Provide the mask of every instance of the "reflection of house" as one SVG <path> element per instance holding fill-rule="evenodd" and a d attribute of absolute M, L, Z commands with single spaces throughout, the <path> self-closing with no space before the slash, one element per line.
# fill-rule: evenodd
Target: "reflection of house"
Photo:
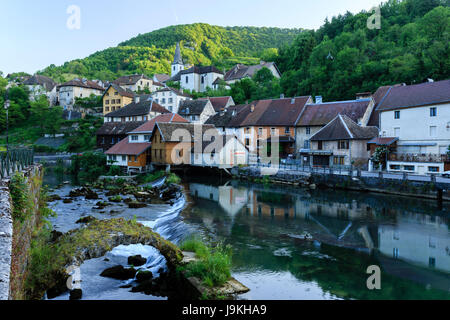
<path fill-rule="evenodd" d="M 124 107 L 120 109 L 110 113 L 106 114 L 104 117 L 105 122 L 117 122 L 140 121 L 147 121 L 161 114 L 170 113 L 169 111 L 151 99 L 147 100 L 145 98 L 142 102 L 140 97 L 136 95 L 135 101 Z"/>
<path fill-rule="evenodd" d="M 450 240 L 448 236 L 449 229 L 444 220 L 439 217 L 425 216 L 419 216 L 429 218 L 421 221 L 417 220 L 412 221 L 406 217 L 399 217 L 399 220 L 395 226 L 387 225 L 380 226 L 378 234 L 379 238 L 379 249 L 384 255 L 422 266 L 430 267 L 445 272 L 450 272 Z"/>
<path fill-rule="evenodd" d="M 321 97 L 316 97 L 316 104 L 308 104 L 301 116 L 296 128 L 296 152 L 301 155 L 302 164 L 310 164 L 310 155 L 309 153 L 311 146 L 310 138 L 325 126 L 339 114 L 347 116 L 355 122 L 364 126 L 368 125 L 374 106 L 374 101 L 371 99 L 361 99 L 349 101 L 323 102 L 321 101 Z"/>
<path fill-rule="evenodd" d="M 118 85 L 113 83 L 106 90 L 103 96 L 103 114 L 105 115 L 109 113 L 120 109 L 132 103 L 134 98 L 134 94 L 131 90 L 127 89 L 127 91 Z"/>
<path fill-rule="evenodd" d="M 421 174 L 437 173 L 446 170 L 450 170 L 450 163 L 445 155 L 450 144 L 450 80 L 407 86 L 396 86 L 388 87 L 385 95 L 376 110 L 379 114 L 381 136 L 386 137 L 395 137 L 399 139 L 397 145 L 397 154 L 391 153 L 389 158 L 388 171 L 397 171 Z"/>
<path fill-rule="evenodd" d="M 378 128 L 374 127 L 364 127 L 359 125 L 345 115 L 338 115 L 334 120 L 311 137 L 311 149 L 309 154 L 311 158 L 310 166 L 349 166 L 351 165 L 362 166 L 368 163 L 370 153 L 368 152 L 367 142 L 378 136 Z"/>
<path fill-rule="evenodd" d="M 50 78 L 45 76 L 39 75 L 35 75 L 23 82 L 23 86 L 24 84 L 29 89 L 30 95 L 30 100 L 35 101 L 42 95 L 46 95 L 51 107 L 52 106 L 55 105 L 57 100 L 57 86 L 55 82 Z"/>
<path fill-rule="evenodd" d="M 269 69 L 276 78 L 281 78 L 281 73 L 278 68 L 274 62 L 266 62 L 260 61 L 262 62 L 258 65 L 247 66 L 242 64 L 238 64 L 226 73 L 224 77 L 224 81 L 228 84 L 232 84 L 238 81 L 240 81 L 246 78 L 252 78 L 257 72 L 263 68 Z"/>
<path fill-rule="evenodd" d="M 215 111 L 213 106 L 210 100 L 189 100 L 185 101 L 182 101 L 178 112 L 179 114 L 189 120 L 193 123 L 199 123 L 204 124 L 211 116 L 215 115 Z"/>
<path fill-rule="evenodd" d="M 66 109 L 72 109 L 76 98 L 84 98 L 89 97 L 92 95 L 101 96 L 104 92 L 104 88 L 98 84 L 96 82 L 84 79 L 76 79 L 62 84 L 57 87 L 59 105 Z"/>

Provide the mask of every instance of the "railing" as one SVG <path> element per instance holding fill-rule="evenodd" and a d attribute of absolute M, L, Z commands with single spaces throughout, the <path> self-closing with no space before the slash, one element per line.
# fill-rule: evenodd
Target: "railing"
<path fill-rule="evenodd" d="M 29 166 L 34 163 L 34 153 L 32 149 L 22 149 L 11 149 L 7 152 L 0 152 L 0 175 L 2 179 L 11 176 L 14 172 L 23 170 L 24 168 Z"/>
<path fill-rule="evenodd" d="M 351 166 L 314 166 L 304 165 L 299 162 L 301 161 L 292 160 L 280 163 L 278 165 L 274 165 L 269 163 L 253 163 L 249 166 L 255 167 L 259 167 L 274 168 L 284 170 L 312 173 L 336 174 L 341 175 L 349 175 L 353 172 L 354 173 L 356 168 Z"/>
<path fill-rule="evenodd" d="M 450 159 L 447 155 L 433 154 L 412 154 L 393 153 L 389 154 L 389 161 L 415 162 L 436 163 L 448 162 Z"/>

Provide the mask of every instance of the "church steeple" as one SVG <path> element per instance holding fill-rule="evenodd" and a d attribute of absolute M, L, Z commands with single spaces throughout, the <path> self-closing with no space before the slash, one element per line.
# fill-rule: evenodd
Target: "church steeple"
<path fill-rule="evenodd" d="M 177 64 L 184 65 L 182 58 L 180 46 L 180 42 L 178 42 L 176 46 L 175 54 L 174 59 L 173 65 Z"/>

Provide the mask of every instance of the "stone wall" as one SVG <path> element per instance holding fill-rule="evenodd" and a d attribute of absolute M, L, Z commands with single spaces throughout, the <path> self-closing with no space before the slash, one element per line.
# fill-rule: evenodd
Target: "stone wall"
<path fill-rule="evenodd" d="M 33 206 L 32 213 L 23 223 L 14 222 L 12 217 L 13 205 L 9 190 L 10 179 L 4 179 L 0 181 L 0 300 L 4 300 L 20 298 L 25 278 L 29 255 L 29 248 L 31 244 L 31 237 L 37 223 L 39 223 L 39 201 L 44 168 L 40 165 L 35 165 L 27 168 L 22 171 L 27 181 Z"/>

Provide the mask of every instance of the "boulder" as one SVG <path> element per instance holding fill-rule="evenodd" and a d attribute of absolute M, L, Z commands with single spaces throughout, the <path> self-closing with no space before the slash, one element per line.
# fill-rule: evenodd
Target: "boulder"
<path fill-rule="evenodd" d="M 65 204 L 73 203 L 73 200 L 69 198 L 68 199 L 64 199 L 63 202 Z"/>
<path fill-rule="evenodd" d="M 52 202 L 62 200 L 62 198 L 58 195 L 51 195 L 49 196 L 48 197 L 48 202 Z"/>
<path fill-rule="evenodd" d="M 152 272 L 148 271 L 141 271 L 136 274 L 136 280 L 138 283 L 142 283 L 146 281 L 154 279 L 153 278 L 153 276 Z"/>
<path fill-rule="evenodd" d="M 87 217 L 80 218 L 77 222 L 76 220 L 76 224 L 88 224 L 92 222 L 97 220 L 97 219 L 91 216 L 87 216 Z"/>
<path fill-rule="evenodd" d="M 135 255 L 137 256 L 132 256 L 128 257 L 128 264 L 134 266 L 141 266 L 146 264 L 147 260 L 140 255 Z"/>
<path fill-rule="evenodd" d="M 142 208 L 147 207 L 147 204 L 139 202 L 132 202 L 128 203 L 129 208 L 134 209 Z"/>
<path fill-rule="evenodd" d="M 82 298 L 82 290 L 80 289 L 75 289 L 70 291 L 70 300 L 81 300 Z"/>
<path fill-rule="evenodd" d="M 114 279 L 119 280 L 124 280 L 133 279 L 135 276 L 137 271 L 133 268 L 131 268 L 127 269 L 120 265 L 119 265 L 104 270 L 100 275 L 100 276 Z"/>

